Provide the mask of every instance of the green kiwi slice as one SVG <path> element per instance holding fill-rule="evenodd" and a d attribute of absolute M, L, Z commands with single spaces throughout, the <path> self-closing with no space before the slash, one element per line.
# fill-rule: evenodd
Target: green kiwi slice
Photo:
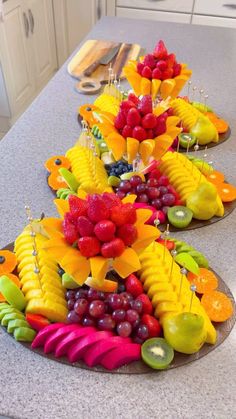
<path fill-rule="evenodd" d="M 143 361 L 153 369 L 166 369 L 172 361 L 174 357 L 174 350 L 167 342 L 164 338 L 152 338 L 145 341 L 142 346 L 141 351 Z"/>
<path fill-rule="evenodd" d="M 193 134 L 187 133 L 182 133 L 178 135 L 179 141 L 181 147 L 187 149 L 187 148 L 191 148 L 196 142 L 196 138 Z"/>
<path fill-rule="evenodd" d="M 193 214 L 191 210 L 186 207 L 182 206 L 174 206 L 169 208 L 167 214 L 169 222 L 175 227 L 178 228 L 184 228 L 188 226 L 192 220 Z"/>

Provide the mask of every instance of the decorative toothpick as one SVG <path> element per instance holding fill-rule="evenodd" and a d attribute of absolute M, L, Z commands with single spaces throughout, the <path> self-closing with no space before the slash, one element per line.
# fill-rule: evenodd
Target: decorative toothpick
<path fill-rule="evenodd" d="M 189 99 L 190 92 L 190 88 L 192 84 L 192 82 L 190 79 L 188 82 L 188 86 L 187 95 Z"/>
<path fill-rule="evenodd" d="M 83 118 L 81 122 L 82 127 L 82 131 L 85 132 L 89 131 L 88 130 L 88 124 L 87 123 Z"/>
<path fill-rule="evenodd" d="M 176 248 L 175 250 L 174 248 L 171 252 L 172 259 L 170 271 L 169 278 L 169 280 L 171 280 L 173 269 L 175 258 L 175 257 L 177 254 Z"/>
<path fill-rule="evenodd" d="M 178 300 L 180 300 L 181 293 L 182 289 L 183 278 L 186 274 L 187 276 L 187 271 L 184 266 L 182 269 L 181 267 L 180 274 L 181 272 L 180 284 L 178 296 Z"/>
<path fill-rule="evenodd" d="M 207 157 L 207 152 L 206 154 L 207 149 L 207 145 L 205 148 L 205 152 L 202 159 L 203 160 L 202 163 L 200 171 L 199 183 L 198 183 L 200 186 L 202 175 L 202 174 L 204 166 L 205 160 Z"/>
<path fill-rule="evenodd" d="M 165 262 L 166 251 L 167 239 L 170 233 L 169 230 L 169 225 L 168 223 L 166 229 L 163 234 L 164 243 L 163 258 L 163 262 Z"/>
<path fill-rule="evenodd" d="M 200 98 L 199 102 L 202 103 L 202 98 L 204 91 L 205 90 L 201 89 L 199 91 Z"/>
<path fill-rule="evenodd" d="M 137 153 L 136 157 L 133 161 L 133 172 L 139 172 L 139 169 L 141 161 L 141 157 L 139 153 Z"/>
<path fill-rule="evenodd" d="M 191 139 L 192 139 L 190 135 L 188 135 L 187 142 L 187 148 L 186 153 L 188 157 L 189 150 Z"/>
<path fill-rule="evenodd" d="M 192 291 L 190 302 L 189 312 L 191 312 L 192 305 L 194 294 L 195 296 L 195 292 L 197 288 L 195 284 L 194 286 L 193 283 L 190 287 L 191 293 Z"/>
<path fill-rule="evenodd" d="M 197 89 L 197 88 L 195 85 L 192 90 L 193 94 L 192 92 L 192 102 L 194 102 L 195 94 L 195 93 Z"/>
<path fill-rule="evenodd" d="M 33 239 L 33 249 L 32 256 L 36 257 L 35 258 L 35 264 L 34 273 L 38 275 L 39 283 L 41 288 L 40 275 L 40 268 L 39 264 L 37 247 L 36 240 L 36 234 L 33 227 L 33 219 L 30 207 L 26 205 L 25 206 L 25 207 L 27 218 L 29 222 L 30 230 L 31 230 L 30 234 Z"/>
<path fill-rule="evenodd" d="M 204 98 L 204 104 L 205 112 L 207 112 L 207 107 L 206 103 L 209 96 L 207 95 L 205 95 Z"/>
<path fill-rule="evenodd" d="M 179 149 L 180 145 L 180 140 L 178 135 L 177 140 L 177 150 L 176 148 L 177 156 L 176 157 L 178 158 Z"/>

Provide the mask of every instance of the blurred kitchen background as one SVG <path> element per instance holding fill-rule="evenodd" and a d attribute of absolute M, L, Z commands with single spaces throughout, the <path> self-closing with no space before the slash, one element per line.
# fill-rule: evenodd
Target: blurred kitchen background
<path fill-rule="evenodd" d="M 131 18 L 150 19 L 158 21 L 165 21 L 236 28 L 236 1 L 230 0 L 83 0 L 0 0 L 0 140 L 8 130 L 72 52 L 95 23 L 103 16 L 114 16 Z"/>

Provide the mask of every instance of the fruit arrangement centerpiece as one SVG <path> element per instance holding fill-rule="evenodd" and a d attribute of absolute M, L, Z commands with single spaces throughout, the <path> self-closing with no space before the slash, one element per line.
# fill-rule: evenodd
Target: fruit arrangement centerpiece
<path fill-rule="evenodd" d="M 163 100 L 170 96 L 173 98 L 177 97 L 184 86 L 191 76 L 192 75 L 192 71 L 188 69 L 186 64 L 176 62 L 176 57 L 174 53 L 169 54 L 163 41 L 161 39 L 154 49 L 153 53 L 141 57 L 139 62 L 135 61 L 129 61 L 127 65 L 124 68 L 124 74 L 132 87 L 136 95 L 145 95 L 150 94 L 154 100 L 159 95 Z"/>
<path fill-rule="evenodd" d="M 34 220 L 29 216 L 30 223 L 17 238 L 14 245 L 15 254 L 7 250 L 0 251 L 0 290 L 1 294 L 0 315 L 1 325 L 20 342 L 31 343 L 32 349 L 42 348 L 45 355 L 51 353 L 58 359 L 67 359 L 68 363 L 82 362 L 89 367 L 101 366 L 109 371 L 127 365 L 132 369 L 133 361 L 139 361 L 139 371 L 146 371 L 144 364 L 156 370 L 174 366 L 178 359 L 178 353 L 185 354 L 184 362 L 188 362 L 195 353 L 197 358 L 205 343 L 214 346 L 222 341 L 222 333 L 217 337 L 217 325 L 231 318 L 234 311 L 233 302 L 226 294 L 216 290 L 219 285 L 217 276 L 208 268 L 208 262 L 205 256 L 186 243 L 169 237 L 167 231 L 162 239 L 155 228 L 142 224 L 149 215 L 147 210 L 136 210 L 136 220 L 134 209 L 130 203 L 122 203 L 116 195 L 106 193 L 102 200 L 101 195 L 88 195 L 87 200 L 70 195 L 69 212 L 61 202 L 56 202 L 65 220 L 49 218 Z M 108 272 L 107 261 L 113 258 L 112 271 Z M 233 326 L 230 322 L 226 332 Z"/>

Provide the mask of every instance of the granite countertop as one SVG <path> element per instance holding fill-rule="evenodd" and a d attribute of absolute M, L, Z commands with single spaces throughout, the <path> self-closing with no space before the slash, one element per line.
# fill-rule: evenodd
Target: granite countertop
<path fill-rule="evenodd" d="M 200 418 L 223 419 L 235 417 L 236 371 L 235 351 L 236 335 L 235 329 L 222 345 L 205 357 L 189 365 L 169 371 L 154 374 L 134 375 L 101 374 L 71 367 L 48 360 L 26 349 L 0 330 L 0 414 L 18 418 L 50 419 L 61 418 L 138 418 L 185 419 Z M 39 216 L 43 210 L 49 217 L 57 214 L 52 201 L 53 197 L 46 183 L 44 162 L 50 155 L 63 153 L 74 143 L 80 132 L 76 116 L 76 110 L 80 104 L 93 101 L 95 97 L 79 95 L 74 88 L 75 80 L 68 75 L 65 64 L 0 143 L 0 194 L 1 198 L 0 247 L 13 241 L 26 222 L 24 204 L 31 205 L 34 217 Z M 229 29 L 159 22 L 110 18 L 103 18 L 88 35 L 86 39 L 103 39 L 139 43 L 148 51 L 152 50 L 156 40 L 164 39 L 169 49 L 175 52 L 180 61 L 187 62 L 193 70 L 193 83 L 209 94 L 209 104 L 230 122 L 232 133 L 230 140 L 209 150 L 208 157 L 218 169 L 224 171 L 228 181 L 236 183 L 235 145 L 236 123 L 235 69 L 236 65 L 236 30 Z M 235 295 L 236 288 L 235 273 L 235 245 L 236 219 L 235 212 L 225 219 L 210 226 L 184 233 L 175 233 L 178 237 L 187 241 L 206 254 L 212 267 L 222 276 Z"/>

